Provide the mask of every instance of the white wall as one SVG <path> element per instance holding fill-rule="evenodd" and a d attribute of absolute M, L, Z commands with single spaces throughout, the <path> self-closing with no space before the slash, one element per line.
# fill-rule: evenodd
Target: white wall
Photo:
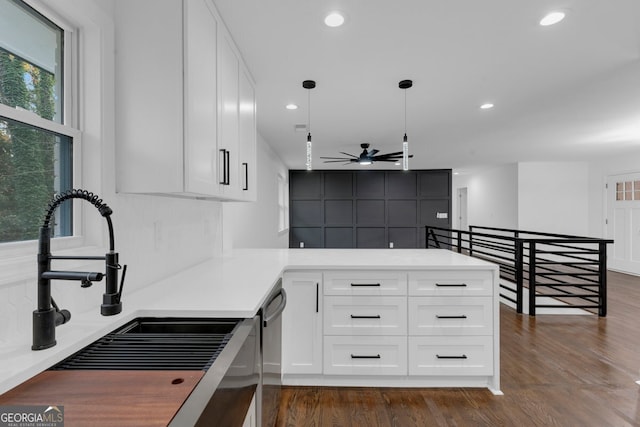
<path fill-rule="evenodd" d="M 524 230 L 584 236 L 589 235 L 588 166 L 586 162 L 523 162 L 518 164 L 518 228 Z"/>
<path fill-rule="evenodd" d="M 232 248 L 288 248 L 288 231 L 278 232 L 279 215 L 278 202 L 278 174 L 288 179 L 288 170 L 281 160 L 262 137 L 258 133 L 257 154 L 257 202 L 223 203 L 224 233 L 230 233 L 230 244 Z"/>
<path fill-rule="evenodd" d="M 518 214 L 517 198 L 518 194 L 517 164 L 508 164 L 487 169 L 467 175 L 454 175 L 453 180 L 452 215 L 457 216 L 457 189 L 466 187 L 468 196 L 468 225 L 508 228 L 517 228 Z M 456 227 L 457 221 L 453 222 Z"/>

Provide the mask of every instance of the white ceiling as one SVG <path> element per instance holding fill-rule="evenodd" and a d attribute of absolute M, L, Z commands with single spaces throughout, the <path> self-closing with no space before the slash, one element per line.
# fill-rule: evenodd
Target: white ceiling
<path fill-rule="evenodd" d="M 404 93 L 398 86 L 398 81 L 411 78 L 415 85 L 407 91 L 407 130 L 410 152 L 415 156 L 410 163 L 411 168 L 451 168 L 462 171 L 493 164 L 524 161 L 583 160 L 640 151 L 640 0 L 214 0 L 256 81 L 258 108 L 258 130 L 289 168 L 304 168 L 306 133 L 293 131 L 296 124 L 307 124 L 309 94 L 311 104 L 314 168 L 342 168 L 341 164 L 323 164 L 318 156 L 336 156 L 341 151 L 359 155 L 359 143 L 367 142 L 382 152 L 400 151 L 404 129 Z M 560 9 L 567 13 L 565 20 L 553 27 L 540 27 L 538 22 L 547 12 Z M 331 10 L 341 10 L 346 16 L 346 24 L 338 28 L 325 27 L 323 18 Z M 302 87 L 302 80 L 314 79 L 318 86 L 310 92 Z M 290 101 L 301 106 L 292 112 L 283 108 Z M 484 101 L 496 104 L 492 110 L 479 110 Z M 398 168 L 388 162 L 382 168 Z"/>

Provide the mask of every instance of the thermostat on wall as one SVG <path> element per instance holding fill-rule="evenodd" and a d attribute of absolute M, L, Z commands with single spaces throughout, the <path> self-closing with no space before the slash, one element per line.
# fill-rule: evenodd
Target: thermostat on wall
<path fill-rule="evenodd" d="M 447 219 L 448 217 L 448 213 L 446 212 L 437 212 L 436 217 L 438 219 Z"/>

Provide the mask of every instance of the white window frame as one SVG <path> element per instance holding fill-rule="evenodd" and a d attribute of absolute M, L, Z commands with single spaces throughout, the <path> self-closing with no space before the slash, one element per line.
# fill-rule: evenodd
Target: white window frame
<path fill-rule="evenodd" d="M 42 118 L 33 112 L 0 104 L 0 116 L 31 126 L 72 138 L 73 144 L 72 184 L 73 188 L 81 188 L 82 182 L 82 133 L 79 128 L 79 65 L 79 50 L 78 31 L 56 13 L 39 2 L 31 0 L 22 0 L 28 5 L 58 26 L 64 31 L 63 46 L 63 80 L 63 120 L 62 124 Z M 66 249 L 83 246 L 85 242 L 82 231 L 83 225 L 82 207 L 78 203 L 74 203 L 73 214 L 72 236 L 60 237 L 53 238 L 51 244 L 52 250 Z M 37 240 L 0 243 L 0 257 L 4 259 L 33 255 L 37 249 Z M 44 217 L 46 206 L 43 206 L 42 211 Z"/>

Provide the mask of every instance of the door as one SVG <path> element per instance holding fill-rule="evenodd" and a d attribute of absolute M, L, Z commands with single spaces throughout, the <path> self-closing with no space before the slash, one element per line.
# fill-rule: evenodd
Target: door
<path fill-rule="evenodd" d="M 614 240 L 614 244 L 608 248 L 608 268 L 634 274 L 640 274 L 640 172 L 628 174 L 608 176 L 607 181 L 607 195 L 606 199 L 607 211 L 607 219 L 606 223 L 607 237 Z"/>

